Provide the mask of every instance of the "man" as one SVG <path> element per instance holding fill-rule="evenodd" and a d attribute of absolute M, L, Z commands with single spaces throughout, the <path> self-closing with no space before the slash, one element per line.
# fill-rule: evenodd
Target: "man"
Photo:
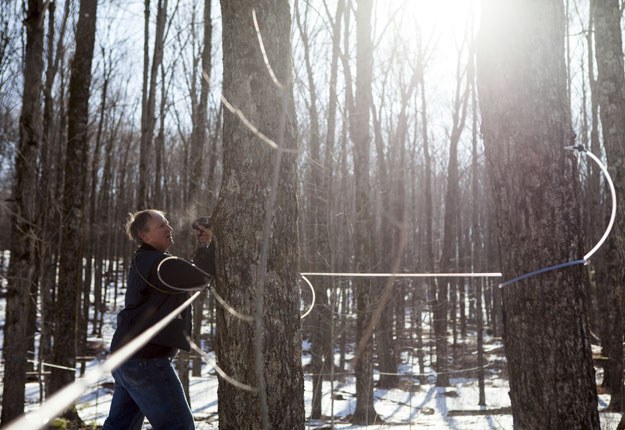
<path fill-rule="evenodd" d="M 140 430 L 145 416 L 155 430 L 191 430 L 195 428 L 193 417 L 178 377 L 170 362 L 179 349 L 191 350 L 187 338 L 191 333 L 191 311 L 189 306 L 176 318 L 113 373 L 115 388 L 109 415 L 104 424 L 103 430 Z M 160 262 L 171 254 L 166 253 L 173 243 L 173 230 L 162 211 L 149 209 L 132 214 L 126 226 L 127 235 L 138 245 L 133 257 L 128 276 L 128 286 L 125 298 L 125 307 L 118 315 L 118 325 L 111 344 L 111 352 L 115 351 L 163 318 L 187 299 L 190 293 L 180 289 L 200 287 L 208 282 L 211 278 L 184 264 L 169 269 L 169 273 L 161 273 L 161 278 L 168 279 L 167 283 L 176 289 L 170 288 L 159 279 L 157 268 Z M 208 254 L 212 240 L 212 232 L 204 224 L 196 228 L 196 236 L 200 245 L 196 253 L 196 261 L 203 270 L 214 276 L 214 253 Z"/>

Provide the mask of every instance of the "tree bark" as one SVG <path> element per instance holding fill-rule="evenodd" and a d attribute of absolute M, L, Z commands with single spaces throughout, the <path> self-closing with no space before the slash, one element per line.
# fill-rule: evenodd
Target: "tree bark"
<path fill-rule="evenodd" d="M 222 187 L 215 213 L 215 236 L 220 239 L 217 248 L 217 288 L 220 295 L 239 312 L 261 318 L 262 324 L 241 320 L 219 306 L 217 310 L 217 345 L 218 363 L 227 374 L 239 381 L 261 389 L 260 393 L 245 392 L 220 378 L 218 390 L 219 428 L 232 430 L 268 428 L 303 429 L 305 424 L 301 359 L 301 344 L 298 277 L 297 200 L 296 125 L 292 86 L 290 31 L 291 26 L 289 6 L 285 0 L 225 0 L 221 2 L 224 63 L 223 94 L 259 131 L 289 152 L 280 153 L 248 128 L 235 113 L 225 109 L 223 132 L 224 149 Z M 268 61 L 282 89 L 274 83 L 262 56 L 252 14 L 254 8 Z M 280 161 L 279 180 L 272 183 L 272 168 L 275 162 Z M 269 231 L 265 231 L 265 220 L 270 215 Z M 275 208 L 270 205 L 273 191 L 275 199 Z M 268 237 L 265 249 L 263 235 L 270 233 Z M 265 262 L 262 257 L 264 248 L 267 252 Z M 259 345 L 263 355 L 257 355 Z"/>
<path fill-rule="evenodd" d="M 502 2 L 490 0 L 483 4 L 478 62 L 478 86 L 486 157 L 495 206 L 504 279 L 509 279 L 548 266 L 582 258 L 579 197 L 575 164 L 569 152 L 562 149 L 574 139 L 568 102 L 564 53 L 564 17 L 562 0 L 541 0 Z M 504 324 L 504 340 L 510 376 L 510 394 L 515 429 L 561 428 L 574 429 L 599 429 L 596 392 L 587 318 L 585 289 L 583 285 L 582 268 L 579 264 L 525 279 L 503 288 Z"/>
<path fill-rule="evenodd" d="M 145 104 L 142 111 L 142 121 L 138 198 L 138 209 L 145 209 L 150 204 L 150 195 L 148 182 L 151 169 L 150 163 L 152 158 L 155 121 L 156 86 L 156 82 L 158 71 L 163 59 L 163 51 L 168 0 L 158 0 L 154 48 L 149 77 L 149 84 L 144 83 L 144 90 L 147 90 L 147 97 L 144 93 L 144 100 Z M 145 34 L 146 40 L 145 50 L 147 48 L 147 40 L 149 37 L 149 0 L 146 0 Z M 146 51 L 144 61 L 144 68 L 147 68 L 148 56 Z M 148 78 L 146 69 L 144 71 L 144 80 Z"/>
<path fill-rule="evenodd" d="M 76 33 L 76 51 L 72 62 L 69 89 L 67 141 L 67 154 L 65 164 L 65 180 L 62 207 L 61 250 L 58 289 L 53 355 L 55 364 L 71 368 L 76 366 L 77 323 L 80 293 L 82 283 L 83 233 L 83 226 L 85 207 L 85 193 L 87 170 L 88 126 L 88 113 L 91 72 L 96 26 L 97 0 L 81 0 Z M 53 368 L 50 380 L 50 393 L 54 393 L 67 384 L 74 381 L 74 372 Z M 67 414 L 73 419 L 79 419 L 75 411 Z"/>
<path fill-rule="evenodd" d="M 149 40 L 150 18 L 150 0 L 144 0 L 144 44 L 142 94 L 141 134 L 139 164 L 139 179 L 137 201 L 137 208 L 140 210 L 146 208 L 148 200 L 147 171 L 149 168 L 149 143 L 147 139 L 148 127 L 149 127 L 148 104 L 149 70 Z"/>
<path fill-rule="evenodd" d="M 61 175 L 54 175 L 60 169 L 56 162 L 56 155 L 62 152 L 61 145 L 57 144 L 55 138 L 55 131 L 59 126 L 53 119 L 54 100 L 52 96 L 52 90 L 61 58 L 64 51 L 64 37 L 70 10 L 70 0 L 66 0 L 65 4 L 62 23 L 55 49 L 55 24 L 53 10 L 53 3 L 50 4 L 48 31 L 48 50 L 46 74 L 46 80 L 43 93 L 44 101 L 42 126 L 43 130 L 42 139 L 43 144 L 40 153 L 41 174 L 39 178 L 39 208 L 41 220 L 41 242 L 39 248 L 39 277 L 40 281 L 39 290 L 40 327 L 41 335 L 38 356 L 39 360 L 49 362 L 51 358 L 51 341 L 53 329 L 53 307 L 51 301 L 51 297 L 55 284 L 55 263 L 58 249 L 57 230 L 54 226 L 58 224 L 54 208 L 56 205 L 55 192 L 59 187 L 59 180 Z"/>
<path fill-rule="evenodd" d="M 358 0 L 356 11 L 356 86 L 354 104 L 350 108 L 350 133 L 353 143 L 355 187 L 355 252 L 356 272 L 368 272 L 372 266 L 373 246 L 371 236 L 373 231 L 373 222 L 371 215 L 369 172 L 370 164 L 370 144 L 369 121 L 372 102 L 372 79 L 373 45 L 371 39 L 371 22 L 372 0 Z M 357 321 L 356 333 L 358 346 L 355 369 L 356 375 L 356 405 L 351 424 L 364 425 L 375 422 L 378 417 L 374 407 L 373 388 L 373 343 L 371 338 L 364 339 L 371 321 L 371 304 L 372 282 L 367 279 L 357 282 L 356 291 Z"/>
<path fill-rule="evenodd" d="M 11 214 L 11 236 L 10 247 L 11 253 L 8 275 L 3 350 L 4 370 L 1 421 L 3 425 L 24 412 L 25 383 L 26 376 L 28 339 L 26 334 L 31 292 L 37 290 L 32 283 L 36 276 L 34 224 L 35 220 L 34 201 L 37 173 L 35 169 L 37 154 L 42 139 L 41 120 L 41 95 L 43 64 L 43 23 L 45 11 L 42 0 L 29 0 L 26 18 L 24 22 L 26 29 L 26 40 L 23 99 L 19 125 L 19 141 L 15 157 L 15 179 L 13 191 L 13 202 Z"/>
<path fill-rule="evenodd" d="M 588 26 L 585 30 L 586 46 L 587 50 L 586 63 L 581 60 L 582 84 L 582 94 L 581 103 L 582 107 L 581 142 L 585 147 L 595 154 L 600 154 L 602 150 L 599 135 L 599 109 L 597 83 L 595 76 L 594 45 L 594 18 L 591 4 L 588 16 Z M 596 222 L 598 215 L 603 217 L 608 216 L 608 209 L 602 204 L 601 179 L 602 175 L 601 170 L 595 163 L 586 163 L 587 185 L 585 192 L 585 203 L 583 211 L 584 229 L 589 243 L 595 243 L 601 237 L 604 226 Z M 609 294 L 600 294 L 599 290 L 608 285 L 612 285 L 616 283 L 605 280 L 599 280 L 599 274 L 605 274 L 616 277 L 616 273 L 610 273 L 607 265 L 612 259 L 600 256 L 607 251 L 602 249 L 589 267 L 589 275 L 592 267 L 596 275 L 595 279 L 596 291 L 593 291 L 593 282 L 588 282 L 587 290 L 591 300 L 589 304 L 589 315 L 591 328 L 598 334 L 601 330 L 602 319 L 598 310 L 600 296 L 608 298 Z M 587 81 L 590 94 L 590 116 L 587 109 L 588 101 L 586 82 Z M 611 235 L 607 240 L 615 240 Z M 588 71 L 586 80 L 586 70 Z"/>
<path fill-rule="evenodd" d="M 625 83 L 622 38 L 620 23 L 622 15 L 617 0 L 591 0 L 591 6 L 595 27 L 595 53 L 598 73 L 596 85 L 598 97 L 602 133 L 608 161 L 608 166 L 615 185 L 617 202 L 625 202 L 625 98 Z M 612 396 L 609 409 L 615 411 L 623 411 L 623 319 L 622 321 L 625 268 L 622 263 L 625 258 L 625 217 L 617 216 L 614 230 L 611 235 L 609 247 L 616 252 L 618 259 L 614 259 L 614 254 L 603 253 L 608 260 L 621 263 L 607 266 L 613 276 L 601 276 L 598 280 L 603 281 L 598 285 L 598 292 L 606 296 L 599 302 L 603 305 L 599 310 L 607 319 L 602 326 L 601 340 L 604 353 L 610 359 L 605 368 L 607 386 Z"/>
<path fill-rule="evenodd" d="M 375 241 L 376 255 L 375 261 L 380 264 L 382 271 L 390 272 L 398 256 L 393 233 L 395 228 L 400 221 L 394 218 L 392 191 L 392 183 L 389 171 L 394 164 L 394 157 L 392 157 L 392 150 L 388 150 L 388 161 L 385 155 L 381 122 L 381 110 L 384 104 L 384 98 L 380 102 L 380 114 L 376 116 L 376 108 L 372 107 L 374 130 L 374 139 L 377 156 L 377 168 L 380 191 L 378 195 L 380 200 L 382 222 L 378 232 L 379 236 Z M 377 386 L 383 389 L 392 388 L 398 382 L 396 361 L 393 352 L 393 344 L 392 315 L 394 301 L 392 297 L 385 305 L 375 328 L 375 349 L 380 375 Z M 372 282 L 373 286 L 372 297 L 381 297 L 388 279 L 380 279 Z M 380 301 L 372 300 L 372 306 L 381 306 Z M 395 280 L 395 285 L 399 284 Z"/>

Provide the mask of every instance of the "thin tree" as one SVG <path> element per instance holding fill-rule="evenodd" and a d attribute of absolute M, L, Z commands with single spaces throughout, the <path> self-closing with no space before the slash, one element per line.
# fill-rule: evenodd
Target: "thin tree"
<path fill-rule="evenodd" d="M 77 321 L 79 309 L 80 288 L 82 284 L 83 254 L 83 227 L 85 208 L 85 192 L 87 172 L 88 126 L 88 113 L 91 77 L 91 68 L 93 56 L 96 26 L 97 0 L 81 0 L 76 31 L 76 48 L 72 62 L 69 88 L 67 138 L 67 154 L 65 162 L 65 179 L 62 208 L 61 249 L 57 300 L 55 308 L 56 314 L 53 354 L 54 363 L 60 366 L 72 368 L 76 366 Z M 74 380 L 74 372 L 54 367 L 50 380 L 50 394 L 55 392 Z M 66 413 L 67 418 L 77 421 L 81 421 L 74 408 Z"/>
<path fill-rule="evenodd" d="M 202 203 L 209 201 L 205 195 L 208 191 L 199 187 L 198 181 L 203 177 L 202 172 L 205 167 L 203 154 L 207 138 L 207 106 L 209 87 L 209 79 L 211 72 L 212 27 L 211 14 L 211 0 L 204 0 L 204 40 L 201 59 L 201 79 L 199 103 L 193 126 L 191 141 L 191 169 L 192 173 L 189 184 L 189 199 L 193 207 L 202 208 L 202 214 L 206 209 Z M 201 331 L 203 311 L 206 296 L 203 292 L 201 297 L 193 303 L 193 323 L 194 329 L 193 334 L 194 342 L 199 345 L 201 340 Z M 201 357 L 196 356 L 193 361 L 193 376 L 200 376 L 201 364 Z M 202 199 L 198 200 L 198 191 L 202 192 Z"/>
<path fill-rule="evenodd" d="M 93 331 L 95 334 L 97 327 L 98 315 L 100 308 L 105 252 L 103 244 L 107 242 L 104 233 L 108 231 L 106 224 L 106 214 L 107 208 L 97 206 L 97 192 L 99 180 L 100 154 L 103 143 L 103 135 L 106 123 L 107 110 L 111 108 L 108 104 L 109 92 L 108 88 L 111 80 L 111 67 L 107 62 L 107 57 L 104 47 L 101 47 L 102 61 L 102 70 L 101 97 L 98 115 L 98 122 L 91 162 L 91 169 L 88 181 L 89 191 L 85 190 L 88 201 L 86 208 L 87 225 L 92 226 L 88 230 L 85 251 L 86 260 L 81 313 L 78 324 L 78 340 L 77 349 L 79 355 L 84 356 L 86 345 L 90 308 L 91 285 L 93 280 L 93 293 L 94 297 L 93 310 Z M 81 361 L 81 375 L 84 374 L 86 362 Z"/>
<path fill-rule="evenodd" d="M 419 75 L 421 118 L 424 166 L 423 195 L 424 215 L 422 223 L 422 253 L 423 267 L 425 271 L 434 271 L 433 212 L 432 181 L 433 175 L 432 168 L 433 162 L 430 149 L 430 141 L 428 133 L 427 102 L 425 87 L 425 64 L 426 54 L 420 33 L 417 38 L 417 54 Z M 434 330 L 436 353 L 437 359 L 435 363 L 435 370 L 440 373 L 446 369 L 446 365 L 442 359 L 446 354 L 446 347 L 442 344 L 442 340 L 446 340 L 444 334 L 438 332 L 442 325 L 435 323 L 441 318 L 446 318 L 441 312 L 441 308 L 438 297 L 436 279 L 429 278 L 425 281 L 427 289 L 431 312 L 435 321 L 432 325 Z"/>
<path fill-rule="evenodd" d="M 371 214 L 369 169 L 371 140 L 369 128 L 370 111 L 372 103 L 372 91 L 371 86 L 372 78 L 373 46 L 371 38 L 371 22 L 372 0 L 358 0 L 356 11 L 356 81 L 354 103 L 350 108 L 350 134 L 353 144 L 355 187 L 355 256 L 357 272 L 366 272 L 370 270 L 373 252 L 372 240 L 373 222 Z M 358 346 L 355 368 L 356 376 L 356 407 L 352 419 L 353 424 L 372 424 L 378 418 L 374 407 L 373 388 L 373 345 L 371 337 L 367 332 L 371 322 L 371 297 L 372 283 L 368 280 L 359 281 L 356 288 L 357 326 L 356 330 Z"/>
<path fill-rule="evenodd" d="M 479 217 L 480 207 L 479 176 L 478 163 L 478 111 L 477 94 L 475 70 L 475 50 L 472 50 L 469 60 L 469 70 L 468 68 L 472 112 L 471 119 L 472 117 L 471 139 L 472 143 L 471 160 L 471 192 L 472 196 L 471 213 L 471 240 L 470 251 L 472 267 L 472 271 L 477 272 L 482 271 L 481 253 L 482 243 Z M 486 406 L 485 394 L 484 368 L 484 359 L 483 336 L 484 332 L 483 315 L 483 279 L 472 278 L 471 283 L 475 292 L 476 308 L 475 323 L 477 335 L 477 357 L 479 396 L 478 404 L 481 406 Z"/>
<path fill-rule="evenodd" d="M 60 29 L 55 47 L 55 22 L 53 13 L 49 13 L 47 66 L 46 71 L 46 78 L 43 93 L 44 102 L 43 113 L 43 146 L 40 152 L 39 205 L 41 232 L 41 242 L 39 248 L 39 253 L 40 327 L 41 334 L 38 357 L 40 361 L 51 361 L 53 321 L 54 314 L 52 296 L 55 286 L 56 267 L 58 244 L 58 203 L 55 196 L 60 185 L 61 174 L 59 173 L 60 167 L 56 161 L 58 154 L 62 153 L 62 145 L 58 144 L 57 136 L 55 132 L 59 126 L 58 122 L 53 120 L 55 102 L 52 91 L 59 67 L 65 67 L 61 61 L 64 56 L 65 47 L 64 39 L 70 12 L 70 0 L 66 0 Z M 63 103 L 59 103 L 59 109 L 64 110 Z M 50 11 L 53 11 L 53 3 L 50 3 Z"/>
<path fill-rule="evenodd" d="M 141 131 L 139 169 L 139 179 L 137 203 L 139 209 L 143 209 L 147 203 L 148 199 L 147 171 L 149 167 L 149 144 L 147 137 L 149 124 L 148 107 L 148 97 L 150 62 L 149 48 L 150 44 L 150 0 L 144 0 L 144 31 L 143 64 L 142 94 L 141 111 Z"/>
<path fill-rule="evenodd" d="M 342 244 L 342 235 L 336 230 L 345 231 L 339 227 L 335 214 L 339 212 L 339 204 L 337 200 L 341 198 L 338 193 L 334 193 L 338 181 L 334 163 L 336 132 L 336 119 L 338 103 L 337 87 L 340 43 L 341 39 L 341 24 L 345 6 L 345 0 L 338 0 L 333 18 L 327 6 L 327 2 L 324 0 L 324 6 L 329 20 L 332 26 L 332 48 L 328 92 L 326 139 L 324 162 L 324 170 L 325 174 L 323 179 L 322 200 L 325 204 L 325 213 L 321 213 L 325 218 L 325 235 L 327 235 L 327 266 L 331 272 L 337 269 L 338 251 L 338 243 Z M 335 365 L 334 354 L 337 330 L 335 330 L 335 314 L 338 310 L 338 299 L 337 280 L 333 279 L 331 284 L 330 303 L 330 333 L 325 363 L 329 366 L 331 392 L 334 388 L 334 373 Z M 334 404 L 332 402 L 330 414 L 334 418 Z"/>
<path fill-rule="evenodd" d="M 348 154 L 347 145 L 348 141 L 349 117 L 353 109 L 354 98 L 352 84 L 353 80 L 349 60 L 350 49 L 351 19 L 352 0 L 345 0 L 345 9 L 343 15 L 344 30 L 342 34 L 343 53 L 340 57 L 345 82 L 344 97 L 343 123 L 340 136 L 339 169 L 340 174 L 339 189 L 349 196 L 349 200 L 344 198 L 335 203 L 338 210 L 346 215 L 342 218 L 337 230 L 335 246 L 337 259 L 337 266 L 345 269 L 354 267 L 353 260 L 348 256 L 355 255 L 355 241 L 352 234 L 345 233 L 353 218 L 354 203 L 353 182 L 353 176 L 348 173 Z M 341 296 L 340 342 L 339 365 L 342 372 L 345 368 L 346 360 L 346 348 L 348 337 L 346 315 L 353 303 L 349 297 L 354 290 L 349 288 L 343 288 Z"/>
<path fill-rule="evenodd" d="M 150 196 L 148 183 L 149 173 L 152 169 L 150 162 L 153 151 L 153 142 L 155 122 L 156 82 L 159 68 L 163 59 L 163 49 L 165 40 L 165 28 L 167 13 L 167 8 L 168 0 L 157 0 L 157 14 L 154 47 L 149 76 L 147 72 L 149 61 L 148 47 L 149 41 L 149 0 L 145 0 L 145 25 L 144 68 L 142 119 L 141 140 L 139 171 L 138 198 L 137 205 L 138 209 L 145 209 L 149 204 L 150 200 Z"/>
<path fill-rule="evenodd" d="M 291 18 L 288 2 L 281 0 L 263 0 L 252 3 L 246 0 L 223 0 L 221 4 L 223 57 L 223 96 L 230 106 L 238 111 L 224 110 L 223 142 L 224 148 L 222 185 L 215 214 L 215 236 L 220 239 L 217 249 L 217 291 L 236 311 L 254 316 L 254 321 L 243 320 L 219 306 L 217 310 L 217 345 L 218 363 L 228 375 L 259 390 L 255 392 L 245 391 L 220 378 L 218 392 L 220 429 L 259 429 L 280 428 L 298 430 L 304 428 L 303 374 L 301 366 L 301 344 L 298 276 L 296 127 L 292 83 L 290 30 Z"/>
<path fill-rule="evenodd" d="M 311 50 L 313 46 L 309 36 L 310 30 L 309 26 L 310 4 L 305 2 L 303 13 L 297 0 L 295 6 L 295 22 L 301 39 L 309 94 L 308 108 L 310 125 L 310 131 L 308 139 L 310 165 L 304 194 L 308 196 L 307 207 L 309 215 L 304 225 L 307 239 L 303 251 L 307 257 L 305 261 L 311 271 L 329 271 L 330 253 L 328 216 L 329 204 L 324 188 L 331 178 L 331 171 L 327 171 L 328 159 L 324 165 L 321 155 L 321 138 L 316 85 L 315 84 L 313 60 Z M 330 371 L 332 358 L 330 328 L 331 315 L 328 300 L 328 279 L 317 278 L 313 284 L 317 303 L 310 314 L 311 334 L 311 370 L 313 374 L 313 394 L 311 412 L 311 419 L 321 419 L 322 383 Z"/>
<path fill-rule="evenodd" d="M 45 10 L 42 0 L 29 0 L 24 23 L 26 30 L 26 46 L 24 64 L 24 86 L 19 126 L 19 140 L 15 156 L 15 175 L 10 216 L 11 220 L 10 258 L 8 276 L 3 348 L 4 371 L 1 421 L 3 425 L 24 412 L 24 405 L 28 339 L 26 335 L 27 318 L 31 304 L 31 291 L 36 290 L 33 284 L 36 274 L 34 224 L 34 199 L 37 175 L 36 166 L 37 152 L 42 140 L 41 119 L 41 95 L 43 64 L 43 25 Z"/>
<path fill-rule="evenodd" d="M 563 148 L 574 140 L 568 102 L 564 46 L 564 10 L 562 0 L 540 0 L 503 2 L 490 0 L 483 3 L 478 54 L 478 88 L 485 150 L 496 212 L 503 278 L 511 279 L 538 269 L 582 257 L 579 196 L 574 158 Z M 515 429 L 561 428 L 572 429 L 599 429 L 597 400 L 582 272 L 584 267 L 578 264 L 524 279 L 503 287 L 504 341 L 510 377 L 510 394 Z"/>
<path fill-rule="evenodd" d="M 462 52 L 458 52 L 457 75 L 452 127 L 449 144 L 449 156 L 447 172 L 447 189 L 444 207 L 444 230 L 441 257 L 439 266 L 440 272 L 449 272 L 452 268 L 452 261 L 455 260 L 457 254 L 456 250 L 457 246 L 456 240 L 460 226 L 458 219 L 460 192 L 458 165 L 458 146 L 465 124 L 470 84 L 466 82 L 466 69 L 462 64 Z M 449 374 L 446 370 L 448 357 L 447 348 L 447 332 L 448 292 L 449 280 L 438 280 L 437 301 L 439 312 L 434 321 L 437 350 L 437 368 L 439 372 L 436 379 L 436 386 L 449 386 Z M 463 48 L 468 43 L 465 37 Z"/>
<path fill-rule="evenodd" d="M 211 16 L 211 0 L 205 0 L 204 4 L 203 27 L 203 44 L 201 56 L 200 87 L 200 93 L 197 108 L 193 120 L 193 126 L 190 145 L 191 145 L 190 154 L 191 172 L 188 195 L 190 204 L 198 209 L 206 210 L 202 203 L 206 201 L 204 195 L 200 201 L 197 194 L 201 191 L 200 186 L 204 164 L 203 154 L 206 142 L 207 128 L 207 107 L 209 88 L 209 79 L 211 72 L 212 27 Z"/>

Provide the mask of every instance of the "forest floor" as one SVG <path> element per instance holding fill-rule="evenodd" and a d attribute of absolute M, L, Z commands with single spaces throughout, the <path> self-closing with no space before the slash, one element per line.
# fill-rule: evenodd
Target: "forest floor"
<path fill-rule="evenodd" d="M 356 404 L 355 391 L 355 380 L 350 367 L 351 350 L 346 352 L 346 375 L 336 375 L 334 382 L 324 381 L 322 404 L 323 420 L 307 420 L 306 429 L 330 429 L 333 423 L 335 429 L 387 429 L 404 430 L 421 428 L 462 430 L 513 429 L 502 339 L 485 336 L 485 356 L 488 364 L 485 369 L 485 394 L 486 406 L 478 406 L 479 388 L 476 369 L 477 356 L 475 344 L 476 337 L 474 332 L 462 343 L 458 343 L 455 349 L 457 358 L 450 363 L 451 378 L 449 387 L 436 387 L 430 364 L 429 352 L 424 356 L 426 376 L 413 376 L 420 373 L 417 357 L 412 355 L 414 348 L 406 348 L 400 353 L 398 370 L 400 381 L 395 389 L 374 389 L 376 412 L 383 421 L 364 427 L 349 424 Z M 209 430 L 218 429 L 217 400 L 218 379 L 214 370 L 204 363 L 201 377 L 190 377 L 191 406 L 196 422 L 196 430 Z M 113 380 L 110 373 L 81 396 L 77 402 L 78 413 L 90 429 L 99 429 L 108 414 L 113 392 Z M 312 376 L 307 374 L 310 362 L 309 344 L 304 340 L 302 362 L 305 373 L 305 396 L 306 416 L 310 417 L 312 394 Z M 114 328 L 115 316 L 119 309 L 109 309 L 104 319 L 103 338 L 92 340 L 108 347 Z M 36 381 L 26 385 L 26 410 L 31 411 L 39 408 L 40 386 Z M 602 430 L 615 430 L 621 415 L 601 412 Z M 605 409 L 609 403 L 609 394 L 599 394 L 599 410 Z M 85 364 L 88 370 L 98 365 L 99 360 L 95 359 Z M 4 298 L 0 302 L 0 315 L 4 316 Z M 597 367 L 597 379 L 601 380 L 602 370 Z M 146 421 L 142 429 L 148 430 L 152 427 Z M 207 327 L 203 327 L 203 336 L 207 337 Z M 450 352 L 454 351 L 450 337 Z M 375 370 L 376 382 L 380 374 Z M 335 363 L 339 363 L 338 350 Z M 124 303 L 122 298 L 117 303 Z"/>
<path fill-rule="evenodd" d="M 377 414 L 385 421 L 366 426 L 350 425 L 350 419 L 356 405 L 354 379 L 352 375 L 335 380 L 333 385 L 328 381 L 324 381 L 322 405 L 324 420 L 307 420 L 306 429 L 330 429 L 333 421 L 335 429 L 384 429 L 407 430 L 427 428 L 434 429 L 476 430 L 495 429 L 513 429 L 508 392 L 508 382 L 499 364 L 485 369 L 485 392 L 486 406 L 478 406 L 479 390 L 477 377 L 464 376 L 451 378 L 449 387 L 435 387 L 433 376 L 427 377 L 425 383 L 419 383 L 418 378 L 403 376 L 397 389 L 375 389 L 375 406 Z M 197 430 L 218 430 L 217 399 L 218 379 L 213 369 L 204 366 L 201 377 L 190 377 L 191 403 Z M 112 396 L 113 379 L 109 376 L 78 400 L 77 407 L 83 420 L 96 430 L 102 425 L 108 413 Z M 419 373 L 417 360 L 404 354 L 398 373 L 410 375 Z M 621 414 L 601 413 L 602 430 L 615 430 Z M 34 383 L 27 386 L 29 409 L 38 408 L 39 385 Z M 490 355 L 490 362 L 503 364 L 503 349 L 498 339 L 492 339 L 488 347 L 499 352 Z M 305 376 L 305 394 L 306 416 L 310 415 L 312 395 L 312 376 Z M 606 408 L 609 402 L 609 394 L 600 394 L 600 409 Z M 305 352 L 302 361 L 305 368 L 310 361 L 310 355 Z M 143 429 L 148 430 L 152 427 L 146 420 Z M 98 361 L 92 361 L 88 366 L 96 366 Z M 459 368 L 463 364 L 459 362 L 454 367 Z M 304 342 L 305 349 L 309 346 Z"/>

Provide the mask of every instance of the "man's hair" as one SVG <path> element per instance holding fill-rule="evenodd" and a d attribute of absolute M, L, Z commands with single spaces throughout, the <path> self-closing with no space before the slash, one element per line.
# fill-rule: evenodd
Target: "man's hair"
<path fill-rule="evenodd" d="M 126 232 L 129 238 L 134 241 L 137 245 L 141 245 L 143 241 L 140 236 L 140 232 L 147 232 L 149 229 L 149 222 L 151 219 L 153 214 L 157 214 L 164 217 L 165 213 L 162 211 L 154 209 L 148 209 L 146 210 L 142 210 L 134 213 L 130 213 L 126 225 Z"/>

